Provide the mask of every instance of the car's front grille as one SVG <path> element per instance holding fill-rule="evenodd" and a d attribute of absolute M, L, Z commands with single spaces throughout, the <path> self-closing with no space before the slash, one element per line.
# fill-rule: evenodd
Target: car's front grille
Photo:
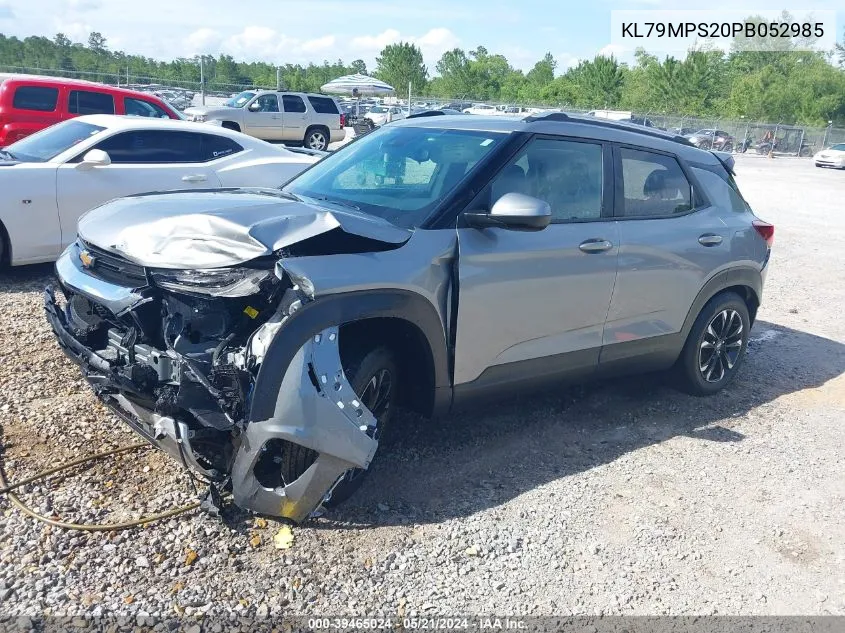
<path fill-rule="evenodd" d="M 129 287 L 136 287 L 148 285 L 147 275 L 144 267 L 134 263 L 118 255 L 109 252 L 85 242 L 81 242 L 82 249 L 81 258 L 83 253 L 88 256 L 83 260 L 83 265 L 89 273 L 101 279 Z"/>

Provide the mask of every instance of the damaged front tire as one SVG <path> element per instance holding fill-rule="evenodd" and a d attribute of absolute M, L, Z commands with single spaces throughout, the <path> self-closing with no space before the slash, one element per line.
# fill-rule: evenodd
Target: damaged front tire
<path fill-rule="evenodd" d="M 389 348 L 381 346 L 357 355 L 344 371 L 353 389 L 365 407 L 370 410 L 377 424 L 366 431 L 369 436 L 380 442 L 384 436 L 385 431 L 395 408 L 398 384 L 398 373 L 394 354 Z M 362 484 L 368 470 L 356 468 L 347 471 L 333 488 L 323 505 L 329 508 L 336 507 L 351 496 Z"/>

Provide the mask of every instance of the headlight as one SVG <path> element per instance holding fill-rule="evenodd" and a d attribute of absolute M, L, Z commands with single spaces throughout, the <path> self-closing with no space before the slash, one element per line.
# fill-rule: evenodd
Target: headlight
<path fill-rule="evenodd" d="M 206 115 L 200 114 L 196 114 L 192 115 L 191 120 L 195 122 L 205 122 L 206 118 Z"/>
<path fill-rule="evenodd" d="M 270 277 L 273 272 L 265 270 L 238 267 L 234 268 L 173 270 L 161 269 L 154 269 L 151 273 L 152 280 L 159 287 L 180 292 L 206 295 L 226 298 L 250 296 L 259 292 L 261 282 Z"/>

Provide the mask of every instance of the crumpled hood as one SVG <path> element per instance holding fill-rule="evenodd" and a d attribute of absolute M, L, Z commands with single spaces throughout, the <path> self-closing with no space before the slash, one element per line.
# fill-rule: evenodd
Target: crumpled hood
<path fill-rule="evenodd" d="M 218 189 L 136 195 L 115 200 L 89 211 L 79 220 L 78 233 L 85 242 L 120 255 L 142 266 L 165 268 L 210 268 L 238 265 L 335 229 L 354 235 L 391 244 L 400 245 L 409 239 L 411 232 L 397 227 L 382 219 L 353 211 L 340 210 L 292 200 L 276 189 Z"/>

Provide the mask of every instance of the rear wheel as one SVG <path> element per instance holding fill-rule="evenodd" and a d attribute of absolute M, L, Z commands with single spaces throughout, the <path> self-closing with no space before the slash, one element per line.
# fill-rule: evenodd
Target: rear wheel
<path fill-rule="evenodd" d="M 681 387 L 690 394 L 701 396 L 714 394 L 726 386 L 735 376 L 744 359 L 750 328 L 750 319 L 747 306 L 741 297 L 733 292 L 727 292 L 714 296 L 702 309 L 691 330 L 678 362 L 679 376 L 682 382 Z"/>
<path fill-rule="evenodd" d="M 329 137 L 327 131 L 323 128 L 310 128 L 306 134 L 303 143 L 306 148 L 323 151 L 327 149 L 329 142 Z"/>
<path fill-rule="evenodd" d="M 395 358 L 391 350 L 385 347 L 377 347 L 361 354 L 344 371 L 353 389 L 362 403 L 374 416 L 377 424 L 366 433 L 378 441 L 383 437 L 394 410 L 398 391 L 398 376 Z M 332 491 L 330 499 L 323 504 L 328 507 L 335 507 L 350 497 L 361 485 L 368 470 L 355 468 L 347 471 Z"/>

